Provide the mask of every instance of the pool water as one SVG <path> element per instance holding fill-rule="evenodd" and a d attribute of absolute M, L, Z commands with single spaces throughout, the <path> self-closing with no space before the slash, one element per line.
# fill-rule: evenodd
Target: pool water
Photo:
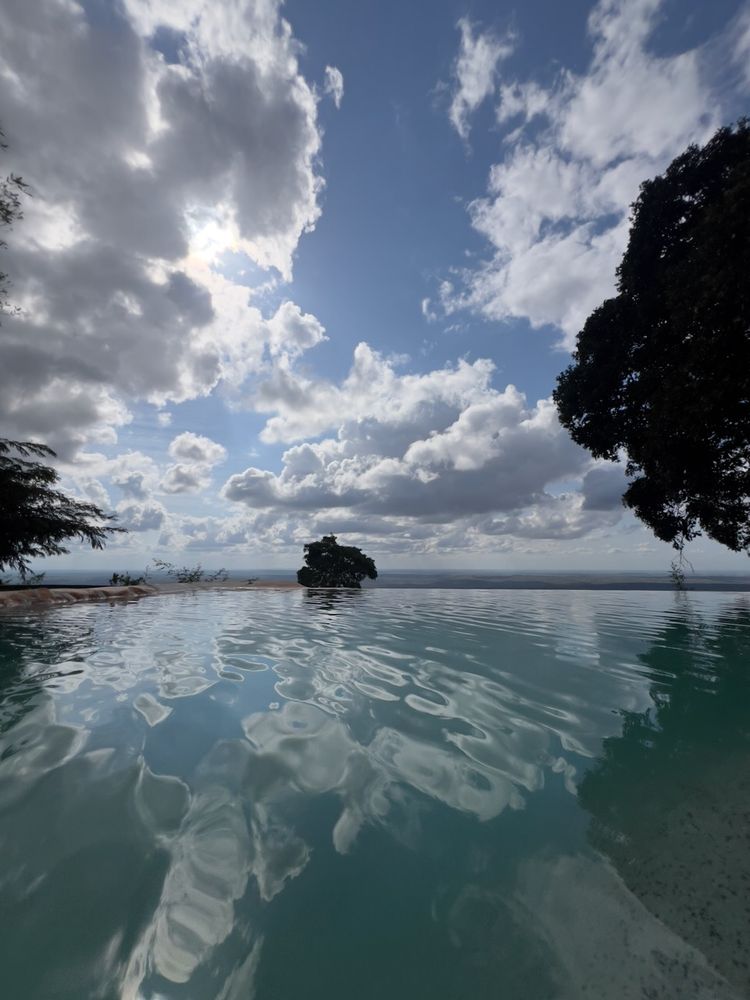
<path fill-rule="evenodd" d="M 9 1000 L 324 1000 L 628 998 L 737 998 L 750 996 L 750 601 L 746 595 L 560 591 L 380 591 L 357 592 L 203 592 L 147 598 L 130 604 L 77 606 L 0 616 L 0 996 Z"/>

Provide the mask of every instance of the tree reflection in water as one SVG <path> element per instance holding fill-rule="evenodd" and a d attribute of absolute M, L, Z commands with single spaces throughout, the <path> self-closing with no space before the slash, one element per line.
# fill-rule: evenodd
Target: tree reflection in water
<path fill-rule="evenodd" d="M 589 833 L 592 844 L 610 858 L 628 886 L 658 919 L 699 950 L 732 983 L 750 996 L 750 956 L 747 943 L 750 926 L 750 657 L 750 607 L 745 600 L 726 608 L 709 630 L 687 599 L 679 598 L 678 610 L 649 651 L 639 657 L 652 676 L 651 693 L 654 706 L 643 713 L 625 712 L 622 734 L 604 741 L 602 758 L 585 776 L 579 788 L 580 803 L 593 815 Z"/>
<path fill-rule="evenodd" d="M 84 626 L 74 633 L 53 629 L 39 629 L 39 612 L 28 614 L 4 614 L 0 623 L 0 736 L 9 731 L 45 697 L 44 693 L 48 688 L 50 694 L 65 683 L 64 678 L 82 673 L 82 667 L 76 667 L 77 650 L 91 638 L 92 628 Z"/>

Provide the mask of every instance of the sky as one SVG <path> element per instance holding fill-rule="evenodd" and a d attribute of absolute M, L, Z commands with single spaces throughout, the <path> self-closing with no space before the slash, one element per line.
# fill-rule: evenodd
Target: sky
<path fill-rule="evenodd" d="M 559 425 L 550 395 L 588 313 L 614 291 L 615 269 L 627 242 L 629 209 L 643 181 L 658 174 L 691 142 L 701 143 L 750 108 L 750 2 L 746 0 L 528 0 L 517 2 L 341 0 L 5 0 L 0 59 L 0 122 L 8 140 L 1 169 L 23 175 L 33 192 L 2 256 L 17 314 L 3 317 L 0 416 L 3 435 L 51 444 L 66 488 L 116 514 L 128 531 L 100 554 L 76 547 L 53 567 L 140 569 L 154 557 L 228 568 L 296 568 L 305 542 L 330 532 L 370 553 L 380 568 L 664 571 L 674 556 L 622 507 L 623 464 L 594 461 Z M 747 559 L 700 538 L 686 552 L 701 571 L 747 571 Z"/>

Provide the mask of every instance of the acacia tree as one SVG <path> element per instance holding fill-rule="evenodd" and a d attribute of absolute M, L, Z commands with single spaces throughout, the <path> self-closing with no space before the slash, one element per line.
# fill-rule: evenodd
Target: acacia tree
<path fill-rule="evenodd" d="M 617 295 L 593 311 L 579 335 L 572 363 L 558 378 L 554 397 L 563 426 L 596 457 L 617 460 L 623 450 L 627 456 L 627 473 L 632 479 L 622 500 L 662 539 L 681 551 L 685 543 L 703 532 L 734 551 L 750 551 L 750 122 L 744 118 L 733 127 L 721 128 L 703 148 L 693 145 L 673 161 L 664 175 L 644 183 L 633 209 L 628 248 L 617 271 Z"/>
<path fill-rule="evenodd" d="M 102 549 L 110 534 L 126 530 L 107 522 L 114 521 L 114 515 L 108 515 L 94 504 L 76 500 L 55 488 L 60 476 L 54 468 L 33 460 L 33 458 L 54 457 L 56 453 L 46 445 L 33 442 L 20 442 L 0 439 L 0 570 L 11 568 L 25 578 L 29 570 L 29 560 L 36 557 L 64 554 L 69 551 L 63 543 L 75 537 L 97 549 Z"/>
<path fill-rule="evenodd" d="M 304 556 L 306 564 L 297 573 L 297 582 L 306 587 L 337 588 L 360 588 L 362 578 L 376 579 L 378 574 L 373 560 L 356 547 L 339 545 L 335 535 L 330 534 L 319 541 L 304 545 Z"/>

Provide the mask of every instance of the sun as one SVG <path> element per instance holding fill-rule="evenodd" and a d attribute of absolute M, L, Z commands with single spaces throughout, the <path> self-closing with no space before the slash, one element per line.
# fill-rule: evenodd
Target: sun
<path fill-rule="evenodd" d="M 239 250 L 242 243 L 236 224 L 228 211 L 214 209 L 210 212 L 202 211 L 195 211 L 188 214 L 189 236 L 189 256 L 211 266 L 216 264 L 220 257 L 228 251 L 233 252 Z"/>

